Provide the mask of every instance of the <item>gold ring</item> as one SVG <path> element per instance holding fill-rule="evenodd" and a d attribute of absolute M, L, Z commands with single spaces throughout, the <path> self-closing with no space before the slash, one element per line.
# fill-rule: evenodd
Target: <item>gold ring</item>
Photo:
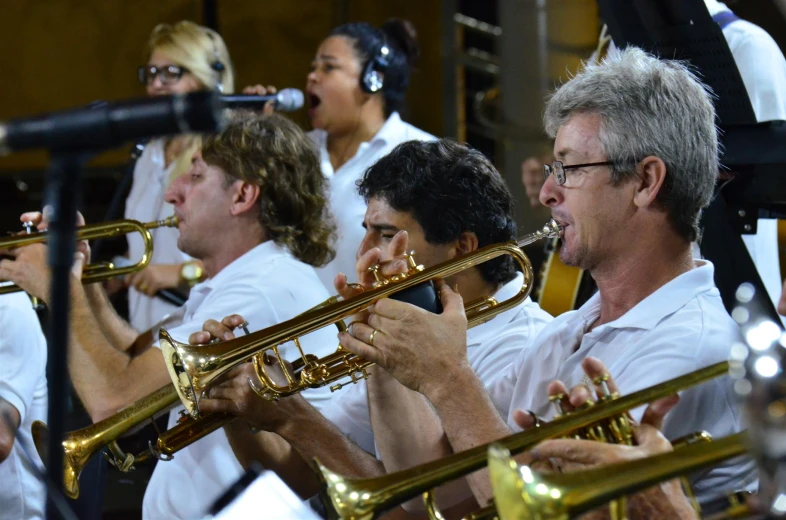
<path fill-rule="evenodd" d="M 148 285 L 145 283 L 141 283 L 139 287 L 139 291 L 144 293 L 148 289 Z"/>
<path fill-rule="evenodd" d="M 379 331 L 378 329 L 374 329 L 369 338 L 369 344 L 372 346 L 374 346 L 374 340 L 376 335 Z"/>

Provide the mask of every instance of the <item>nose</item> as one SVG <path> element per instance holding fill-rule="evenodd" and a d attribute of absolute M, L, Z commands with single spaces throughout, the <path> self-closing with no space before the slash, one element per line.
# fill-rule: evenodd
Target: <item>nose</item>
<path fill-rule="evenodd" d="M 563 201 L 562 187 L 558 186 L 555 176 L 552 174 L 547 177 L 540 190 L 539 197 L 541 204 L 548 207 L 554 207 Z"/>
<path fill-rule="evenodd" d="M 168 92 L 168 86 L 163 82 L 161 80 L 159 75 L 156 75 L 147 83 L 146 88 L 148 95 L 154 95 Z"/>
<path fill-rule="evenodd" d="M 184 183 L 183 179 L 186 175 L 179 175 L 171 184 L 164 195 L 165 201 L 175 206 L 183 202 L 184 198 L 184 192 L 183 187 Z"/>

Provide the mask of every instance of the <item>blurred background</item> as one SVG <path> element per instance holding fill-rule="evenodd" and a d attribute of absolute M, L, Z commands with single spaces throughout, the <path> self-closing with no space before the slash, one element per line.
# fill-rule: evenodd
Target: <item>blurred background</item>
<path fill-rule="evenodd" d="M 144 96 L 144 90 L 137 80 L 137 67 L 145 61 L 145 43 L 152 28 L 159 23 L 191 20 L 217 30 L 227 43 L 235 67 L 237 88 L 258 83 L 303 89 L 314 51 L 333 26 L 352 21 L 366 21 L 378 26 L 391 17 L 410 19 L 418 32 L 421 56 L 409 89 L 404 119 L 430 133 L 467 142 L 487 154 L 503 174 L 517 202 L 517 219 L 522 234 L 540 226 L 547 217 L 529 205 L 522 186 L 521 165 L 524 158 L 549 154 L 550 146 L 540 128 L 544 96 L 595 50 L 601 25 L 595 0 L 289 0 L 134 0 L 16 0 L 4 2 L 0 22 L 0 68 L 0 120 L 85 105 L 91 102 Z M 0 158 L 0 217 L 8 231 L 16 230 L 20 212 L 40 208 L 48 156 L 33 151 Z M 129 147 L 113 150 L 96 157 L 86 170 L 82 206 L 89 222 L 101 221 L 129 158 Z M 126 475 L 109 467 L 104 497 L 88 497 L 103 502 L 103 519 L 139 518 L 142 496 L 153 466 L 149 465 Z M 740 16 L 766 29 L 784 50 L 786 43 L 786 0 L 726 0 L 726 4 Z M 289 115 L 308 129 L 304 110 Z M 117 252 L 108 247 L 106 256 Z M 117 249 L 126 247 L 123 238 Z"/>

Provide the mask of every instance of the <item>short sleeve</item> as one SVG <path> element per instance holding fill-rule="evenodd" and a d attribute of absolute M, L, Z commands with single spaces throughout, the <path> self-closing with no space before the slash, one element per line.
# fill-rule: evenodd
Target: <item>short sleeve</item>
<path fill-rule="evenodd" d="M 39 322 L 27 296 L 23 292 L 0 297 L 0 359 L 0 397 L 11 404 L 18 410 L 23 422 L 27 412 L 32 403 L 36 389 L 45 373 L 46 359 L 46 346 Z"/>

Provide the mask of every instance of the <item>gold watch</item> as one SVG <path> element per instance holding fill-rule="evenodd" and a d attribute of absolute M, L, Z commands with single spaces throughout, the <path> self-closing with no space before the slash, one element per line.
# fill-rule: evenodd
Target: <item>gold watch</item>
<path fill-rule="evenodd" d="M 203 269 L 199 262 L 192 260 L 183 263 L 180 270 L 180 277 L 182 281 L 192 287 L 200 281 L 203 275 Z"/>

